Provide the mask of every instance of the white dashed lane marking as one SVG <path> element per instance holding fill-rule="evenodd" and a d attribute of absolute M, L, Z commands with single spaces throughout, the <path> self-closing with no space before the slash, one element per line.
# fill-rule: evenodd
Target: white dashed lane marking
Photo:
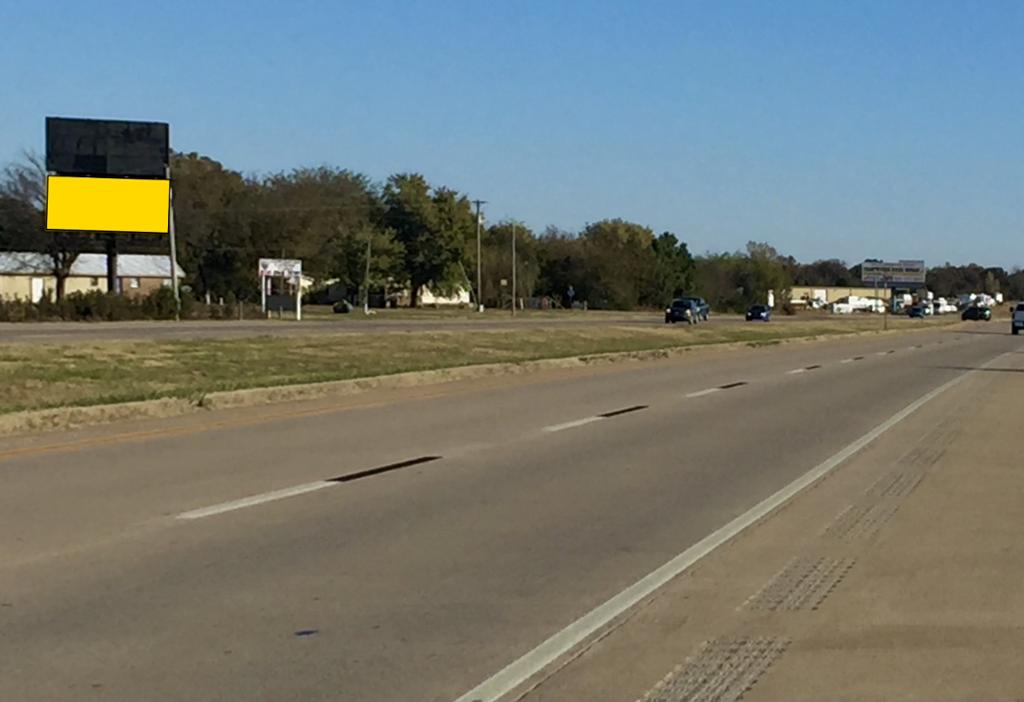
<path fill-rule="evenodd" d="M 543 431 L 548 432 L 556 432 L 581 426 L 603 420 L 603 417 L 595 416 L 580 419 L 543 427 Z"/>
<path fill-rule="evenodd" d="M 695 398 L 704 396 L 716 393 L 721 392 L 720 388 L 714 387 L 716 388 L 710 388 L 703 390 L 689 393 L 684 396 L 690 398 Z"/>

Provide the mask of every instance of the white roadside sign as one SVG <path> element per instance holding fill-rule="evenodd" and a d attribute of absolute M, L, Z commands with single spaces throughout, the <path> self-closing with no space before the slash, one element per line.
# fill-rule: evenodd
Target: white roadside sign
<path fill-rule="evenodd" d="M 300 278 L 302 273 L 302 261 L 297 259 L 277 259 L 261 258 L 259 261 L 259 276 L 266 277 L 280 276 L 295 279 Z"/>

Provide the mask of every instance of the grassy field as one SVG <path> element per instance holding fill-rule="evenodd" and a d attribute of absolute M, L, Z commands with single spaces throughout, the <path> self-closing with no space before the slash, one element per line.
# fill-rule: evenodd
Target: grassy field
<path fill-rule="evenodd" d="M 347 379 L 411 371 L 499 362 L 513 362 L 611 352 L 650 350 L 728 342 L 746 342 L 755 346 L 795 337 L 848 334 L 880 328 L 878 317 L 799 319 L 769 324 L 722 322 L 713 325 L 629 327 L 611 325 L 483 331 L 462 328 L 441 332 L 361 333 L 232 339 L 153 342 L 101 342 L 60 346 L 0 345 L 0 413 L 73 405 L 90 405 L 169 397 L 197 398 L 214 391 Z M 898 318 L 891 321 L 891 328 L 931 327 L 938 322 Z"/>

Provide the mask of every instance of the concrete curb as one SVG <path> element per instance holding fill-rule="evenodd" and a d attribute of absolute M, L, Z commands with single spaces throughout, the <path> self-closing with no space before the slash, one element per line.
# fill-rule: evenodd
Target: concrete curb
<path fill-rule="evenodd" d="M 812 342 L 831 339 L 926 331 L 941 328 L 936 325 L 920 329 L 856 332 L 848 334 L 828 334 L 756 341 L 708 343 L 639 351 L 614 352 L 517 362 L 474 365 L 335 381 L 213 392 L 196 399 L 170 398 L 112 404 L 27 411 L 0 415 L 0 437 L 48 431 L 66 430 L 127 420 L 170 418 L 206 410 L 219 410 L 279 403 L 349 396 L 378 389 L 399 389 L 494 377 L 521 375 L 541 371 L 592 367 L 618 363 L 662 360 L 703 351 L 722 351 Z"/>

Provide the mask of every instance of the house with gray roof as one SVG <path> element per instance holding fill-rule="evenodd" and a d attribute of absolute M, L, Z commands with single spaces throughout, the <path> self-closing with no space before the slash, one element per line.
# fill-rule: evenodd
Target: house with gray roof
<path fill-rule="evenodd" d="M 30 252 L 0 252 L 0 297 L 10 299 L 27 299 L 37 302 L 49 291 L 52 297 L 56 287 L 51 258 L 44 253 Z M 131 296 L 145 295 L 158 288 L 171 286 L 170 265 L 169 256 L 132 254 L 119 254 L 117 258 L 117 280 L 122 293 Z M 83 253 L 76 258 L 65 284 L 65 292 L 107 291 L 107 259 L 105 254 Z M 179 281 L 184 277 L 184 271 L 178 265 L 177 274 Z"/>

